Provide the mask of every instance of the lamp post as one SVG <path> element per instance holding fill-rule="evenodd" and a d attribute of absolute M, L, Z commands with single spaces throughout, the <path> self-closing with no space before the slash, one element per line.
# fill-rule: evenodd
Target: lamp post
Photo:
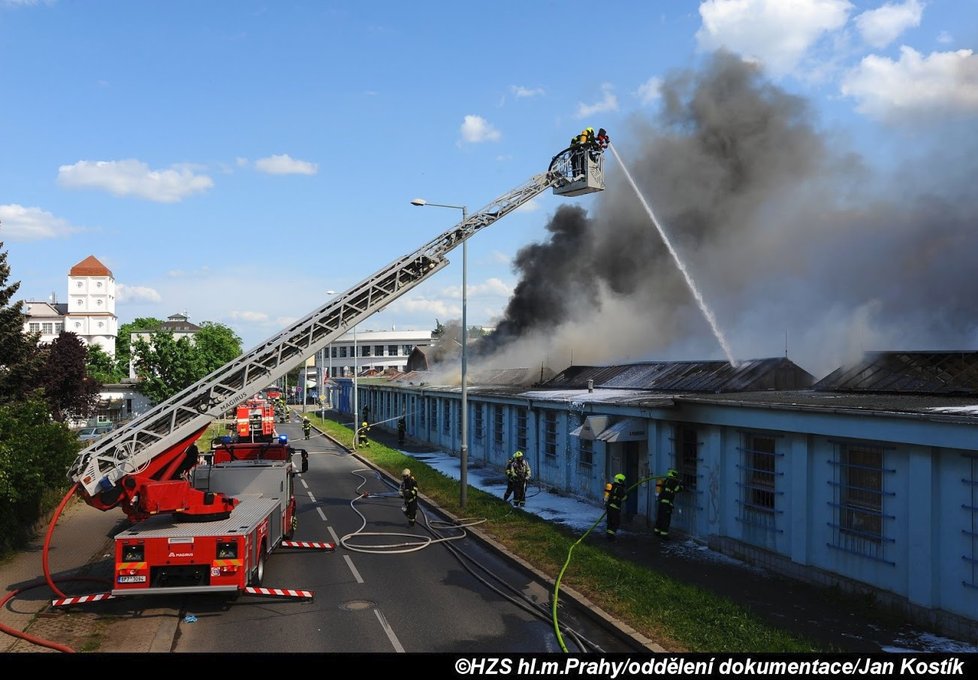
<path fill-rule="evenodd" d="M 468 437 L 467 420 L 467 320 L 467 238 L 462 243 L 462 310 L 461 385 L 461 407 L 460 428 L 461 432 L 460 459 L 460 493 L 459 504 L 462 509 L 466 508 L 467 492 L 467 458 L 468 450 L 467 441 Z M 463 224 L 467 218 L 467 210 L 465 206 L 431 203 L 419 198 L 411 201 L 412 205 L 422 207 L 427 206 L 442 207 L 461 210 Z"/>
<path fill-rule="evenodd" d="M 330 358 L 330 370 L 322 376 L 320 383 L 319 396 L 321 407 L 321 418 L 325 420 L 327 385 L 327 381 L 331 379 L 331 356 Z M 331 342 L 322 350 L 321 361 L 321 371 L 326 372 L 326 363 L 325 359 L 327 354 L 331 354 Z M 334 290 L 327 290 L 326 294 L 332 296 L 336 294 Z M 330 402 L 331 405 L 331 397 Z"/>

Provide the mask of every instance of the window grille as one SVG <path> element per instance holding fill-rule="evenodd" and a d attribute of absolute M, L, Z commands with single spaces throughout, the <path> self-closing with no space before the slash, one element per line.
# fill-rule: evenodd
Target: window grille
<path fill-rule="evenodd" d="M 833 478 L 829 483 L 834 489 L 833 500 L 829 502 L 834 520 L 827 525 L 833 530 L 829 547 L 892 565 L 896 563 L 886 559 L 886 546 L 895 542 L 886 532 L 886 522 L 896 518 L 885 513 L 885 498 L 896 494 L 885 492 L 885 475 L 896 471 L 884 468 L 884 448 L 878 444 L 851 442 L 834 442 L 836 450 L 834 459 L 830 461 L 835 468 Z"/>

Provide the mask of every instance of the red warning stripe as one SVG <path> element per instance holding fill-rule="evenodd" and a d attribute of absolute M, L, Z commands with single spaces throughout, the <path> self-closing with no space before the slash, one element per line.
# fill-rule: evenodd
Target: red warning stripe
<path fill-rule="evenodd" d="M 99 593 L 97 594 L 86 595 L 52 600 L 52 606 L 56 607 L 69 605 L 80 604 L 114 598 L 111 593 Z"/>
<path fill-rule="evenodd" d="M 253 587 L 245 587 L 244 592 L 249 594 L 271 596 L 280 597 L 313 599 L 313 591 L 304 590 L 269 588 Z"/>
<path fill-rule="evenodd" d="M 299 548 L 304 548 L 326 550 L 335 550 L 335 544 L 327 542 L 311 542 L 286 540 L 281 543 L 282 547 Z"/>

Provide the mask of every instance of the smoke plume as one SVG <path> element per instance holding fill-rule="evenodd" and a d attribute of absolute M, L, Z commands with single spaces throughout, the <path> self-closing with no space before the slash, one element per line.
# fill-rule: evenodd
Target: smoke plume
<path fill-rule="evenodd" d="M 772 85 L 757 68 L 721 51 L 701 71 L 675 73 L 664 80 L 662 109 L 655 119 L 635 118 L 626 131 L 610 130 L 615 147 L 683 260 L 738 360 L 786 355 L 818 378 L 871 350 L 962 350 L 974 348 L 978 315 L 978 279 L 973 272 L 978 245 L 975 144 L 967 137 L 937 141 L 925 154 L 917 137 L 916 160 L 909 160 L 910 139 L 897 147 L 888 171 L 874 170 L 838 135 L 819 130 L 809 103 Z M 591 214 L 571 205 L 559 207 L 548 224 L 549 240 L 524 247 L 514 261 L 520 280 L 495 333 L 478 348 L 484 365 L 507 367 L 602 365 L 635 361 L 725 359 L 720 346 L 637 196 L 609 151 L 605 155 L 606 190 L 598 196 Z"/>

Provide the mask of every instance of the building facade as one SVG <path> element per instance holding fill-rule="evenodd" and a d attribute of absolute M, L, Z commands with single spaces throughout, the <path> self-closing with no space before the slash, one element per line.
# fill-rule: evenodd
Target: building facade
<path fill-rule="evenodd" d="M 685 490 L 678 495 L 672 529 L 727 554 L 798 579 L 867 594 L 904 611 L 908 618 L 967 639 L 978 639 L 978 380 L 978 353 L 894 353 L 870 357 L 841 381 L 836 374 L 808 386 L 787 360 L 760 360 L 752 374 L 724 371 L 714 362 L 671 362 L 567 371 L 542 384 L 519 387 L 471 383 L 467 397 L 470 465 L 502 467 L 517 448 L 527 455 L 539 484 L 593 503 L 599 515 L 604 484 L 621 471 L 631 484 L 645 480 L 628 495 L 624 526 L 643 531 L 655 521 L 655 479 L 672 467 L 679 471 Z M 358 388 L 359 409 L 368 404 L 377 423 L 405 414 L 409 436 L 453 453 L 459 452 L 460 387 L 362 380 Z M 888 379 L 866 386 L 866 375 L 886 375 Z"/>
<path fill-rule="evenodd" d="M 89 256 L 69 269 L 67 284 L 67 303 L 57 303 L 54 294 L 50 301 L 26 301 L 26 315 L 24 332 L 40 332 L 39 343 L 49 343 L 63 331 L 73 332 L 87 345 L 97 345 L 111 356 L 115 356 L 115 345 L 118 332 L 118 318 L 116 314 L 116 285 L 112 272 L 93 256 Z"/>

